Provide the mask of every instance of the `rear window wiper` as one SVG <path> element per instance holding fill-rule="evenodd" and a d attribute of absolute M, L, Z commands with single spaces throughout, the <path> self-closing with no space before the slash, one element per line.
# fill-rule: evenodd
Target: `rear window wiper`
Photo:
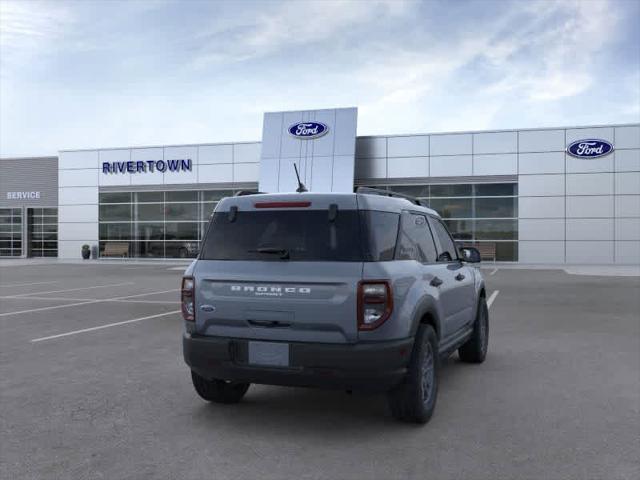
<path fill-rule="evenodd" d="M 289 251 L 283 248 L 269 247 L 262 247 L 257 249 L 247 250 L 251 253 L 256 253 L 275 254 L 280 255 L 280 259 L 290 259 Z"/>

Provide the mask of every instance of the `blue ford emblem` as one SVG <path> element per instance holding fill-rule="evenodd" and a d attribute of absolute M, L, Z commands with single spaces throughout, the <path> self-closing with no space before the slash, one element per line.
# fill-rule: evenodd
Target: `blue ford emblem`
<path fill-rule="evenodd" d="M 604 156 L 612 152 L 614 148 L 612 144 L 604 140 L 596 139 L 586 139 L 582 140 L 579 140 L 572 143 L 567 147 L 567 153 L 575 157 L 582 158 L 596 158 Z"/>
<path fill-rule="evenodd" d="M 329 129 L 327 125 L 319 122 L 302 122 L 291 125 L 288 130 L 291 135 L 298 138 L 303 139 L 312 139 L 317 138 L 327 133 Z"/>

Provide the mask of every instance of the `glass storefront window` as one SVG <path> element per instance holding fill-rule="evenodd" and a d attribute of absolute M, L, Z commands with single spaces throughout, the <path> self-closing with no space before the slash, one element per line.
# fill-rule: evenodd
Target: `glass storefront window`
<path fill-rule="evenodd" d="M 486 244 L 488 252 L 495 251 L 495 259 L 499 261 L 516 261 L 518 257 L 518 225 L 517 221 L 518 209 L 518 184 L 513 183 L 480 183 L 456 184 L 388 186 L 376 187 L 427 199 L 429 205 L 441 215 L 456 241 L 470 245 Z"/>
<path fill-rule="evenodd" d="M 22 253 L 22 210 L 14 208 L 2 208 L 0 211 L 0 256 L 13 257 L 19 257 Z"/>
<path fill-rule="evenodd" d="M 214 191 L 203 191 L 202 202 L 209 202 L 214 201 L 216 202 L 225 197 L 229 197 L 234 195 L 234 192 L 229 190 L 216 190 Z"/>
<path fill-rule="evenodd" d="M 208 221 L 213 213 L 214 210 L 217 204 L 217 202 L 213 203 L 203 203 L 202 205 L 201 216 L 201 220 L 205 220 Z"/>
<path fill-rule="evenodd" d="M 429 202 L 429 206 L 440 214 L 442 218 L 473 218 L 472 207 L 472 199 L 462 198 L 432 199 Z"/>
<path fill-rule="evenodd" d="M 134 204 L 134 219 L 140 221 L 164 221 L 164 205 L 161 203 L 149 203 L 147 204 Z"/>
<path fill-rule="evenodd" d="M 430 185 L 430 197 L 468 197 L 472 196 L 472 184 L 448 184 L 444 185 Z"/>
<path fill-rule="evenodd" d="M 157 240 L 164 240 L 164 223 L 150 223 L 146 222 L 144 223 L 137 223 L 135 231 L 135 239 L 140 241 Z"/>
<path fill-rule="evenodd" d="M 58 242 L 57 208 L 27 208 L 27 220 L 28 250 L 27 255 L 30 257 L 56 257 L 58 252 Z"/>
<path fill-rule="evenodd" d="M 99 227 L 99 236 L 100 240 L 131 240 L 131 223 L 101 223 Z"/>
<path fill-rule="evenodd" d="M 154 203 L 158 202 L 160 203 L 164 201 L 164 192 L 137 192 L 133 195 L 135 195 L 135 201 L 139 203 L 147 203 L 149 202 Z"/>
<path fill-rule="evenodd" d="M 199 220 L 198 213 L 198 203 L 167 203 L 165 206 L 166 221 L 171 221 L 175 220 L 182 221 L 195 221 Z"/>
<path fill-rule="evenodd" d="M 513 240 L 517 239 L 517 220 L 481 220 L 477 219 L 475 222 L 475 239 L 480 240 Z"/>
<path fill-rule="evenodd" d="M 444 221 L 455 240 L 473 240 L 473 220 L 445 220 Z"/>
<path fill-rule="evenodd" d="M 169 191 L 165 193 L 165 202 L 198 202 L 198 193 L 200 192 L 194 191 Z"/>
<path fill-rule="evenodd" d="M 181 222 L 177 223 L 165 223 L 165 240 L 199 240 L 199 235 L 198 231 L 199 223 L 194 223 Z"/>
<path fill-rule="evenodd" d="M 481 197 L 484 196 L 517 196 L 517 183 L 502 183 L 500 184 L 475 184 L 474 188 L 475 192 L 475 196 Z"/>
<path fill-rule="evenodd" d="M 475 218 L 517 218 L 517 199 L 513 197 L 507 197 L 503 198 L 475 198 Z"/>
<path fill-rule="evenodd" d="M 131 204 L 112 204 L 102 205 L 102 203 L 99 207 L 99 221 L 131 221 Z"/>
<path fill-rule="evenodd" d="M 429 195 L 429 185 L 412 185 L 410 186 L 392 186 L 388 187 L 388 189 L 398 193 L 415 197 L 419 198 L 428 197 Z M 385 186 L 383 189 L 387 189 Z"/>
<path fill-rule="evenodd" d="M 99 193 L 99 203 L 131 203 L 132 194 L 129 192 L 120 193 L 122 192 L 117 192 L 113 193 Z"/>

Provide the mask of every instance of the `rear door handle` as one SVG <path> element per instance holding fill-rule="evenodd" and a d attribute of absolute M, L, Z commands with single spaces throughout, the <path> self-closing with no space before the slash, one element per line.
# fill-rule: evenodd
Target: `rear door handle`
<path fill-rule="evenodd" d="M 465 279 L 465 275 L 464 275 L 461 273 L 460 273 L 455 276 L 455 280 L 460 281 L 461 281 Z"/>
<path fill-rule="evenodd" d="M 435 287 L 439 287 L 443 282 L 440 278 L 436 277 L 435 277 L 431 280 L 430 285 Z"/>

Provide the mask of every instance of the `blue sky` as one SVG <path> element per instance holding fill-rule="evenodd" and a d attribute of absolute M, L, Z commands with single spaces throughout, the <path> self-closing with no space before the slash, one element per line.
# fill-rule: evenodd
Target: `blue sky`
<path fill-rule="evenodd" d="M 248 2 L 65 1 L 47 2 L 0 0 L 0 156 L 53 155 L 58 149 L 260 140 L 263 111 L 358 106 L 358 135 L 640 122 L 640 2 L 632 0 L 453 2 L 352 1 Z"/>

